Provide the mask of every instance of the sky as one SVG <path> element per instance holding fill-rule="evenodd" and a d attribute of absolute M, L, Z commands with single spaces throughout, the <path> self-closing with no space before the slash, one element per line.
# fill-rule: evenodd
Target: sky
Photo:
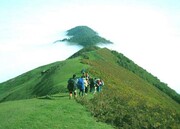
<path fill-rule="evenodd" d="M 180 62 L 178 58 L 180 52 L 178 49 L 180 45 L 180 0 L 88 0 L 27 0 L 0 0 L 0 62 L 0 83 L 19 75 L 23 73 L 43 65 L 55 62 L 56 61 L 64 60 L 83 47 L 77 46 L 69 46 L 65 43 L 53 44 L 53 42 L 64 37 L 64 31 L 65 31 L 79 25 L 85 25 L 95 30 L 101 36 L 112 41 L 115 44 L 106 46 L 110 49 L 115 50 L 123 54 L 148 71 L 165 83 L 170 87 L 180 93 L 180 82 L 179 78 L 180 68 Z"/>

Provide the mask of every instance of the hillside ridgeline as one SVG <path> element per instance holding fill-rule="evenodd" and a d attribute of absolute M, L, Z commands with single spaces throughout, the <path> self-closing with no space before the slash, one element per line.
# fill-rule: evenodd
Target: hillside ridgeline
<path fill-rule="evenodd" d="M 179 127 L 180 121 L 180 106 L 178 102 L 173 98 L 165 92 L 164 92 L 147 80 L 143 78 L 138 74 L 142 69 L 130 60 L 124 56 L 119 53 L 110 50 L 106 48 L 101 49 L 97 47 L 88 47 L 90 48 L 85 48 L 76 53 L 68 59 L 64 61 L 57 62 L 44 66 L 42 66 L 19 76 L 6 82 L 0 84 L 0 101 L 3 102 L 12 100 L 16 100 L 33 98 L 60 93 L 67 93 L 67 79 L 76 73 L 79 78 L 81 75 L 80 71 L 83 69 L 86 69 L 92 77 L 98 77 L 104 79 L 105 85 L 101 93 L 95 94 L 93 98 L 89 99 L 86 97 L 77 99 L 78 103 L 84 104 L 94 117 L 95 117 L 100 121 L 105 122 L 114 126 L 118 128 L 122 128 L 126 129 L 131 128 L 175 128 Z M 143 76 L 147 78 L 149 77 L 149 73 L 143 73 L 142 77 Z M 147 72 L 144 69 L 143 72 Z"/>

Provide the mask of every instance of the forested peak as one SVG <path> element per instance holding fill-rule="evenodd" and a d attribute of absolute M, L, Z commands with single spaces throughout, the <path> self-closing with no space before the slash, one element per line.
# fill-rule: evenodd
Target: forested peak
<path fill-rule="evenodd" d="M 87 26 L 77 26 L 73 28 L 66 31 L 68 33 L 65 35 L 69 37 L 67 38 L 65 38 L 61 40 L 57 40 L 56 42 L 62 42 L 66 41 L 69 42 L 70 45 L 80 45 L 84 47 L 95 46 L 99 45 L 100 44 L 107 44 L 112 43 L 111 41 L 104 38 L 98 35 L 98 33 L 92 29 Z"/>
<path fill-rule="evenodd" d="M 88 36 L 92 36 L 97 35 L 97 32 L 96 32 L 92 29 L 87 26 L 77 26 L 71 29 L 67 30 L 67 36 L 77 36 L 81 35 L 86 36 L 84 35 Z"/>

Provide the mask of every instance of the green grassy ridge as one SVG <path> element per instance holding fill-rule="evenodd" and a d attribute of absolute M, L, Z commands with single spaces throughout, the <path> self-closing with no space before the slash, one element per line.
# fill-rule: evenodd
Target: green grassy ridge
<path fill-rule="evenodd" d="M 156 93 L 165 97 L 163 97 L 162 101 L 168 97 L 164 94 L 159 91 L 151 85 L 139 78 L 134 78 L 138 76 L 131 72 L 131 77 L 129 71 L 123 68 L 117 64 L 117 58 L 108 48 L 100 49 L 96 47 L 90 48 L 85 48 L 79 51 L 77 55 L 73 58 L 69 58 L 68 60 L 57 62 L 37 68 L 24 74 L 17 77 L 6 82 L 0 84 L 0 102 L 11 100 L 23 99 L 32 98 L 38 96 L 43 96 L 48 94 L 52 94 L 60 92 L 67 92 L 66 87 L 68 78 L 72 76 L 73 73 L 79 74 L 80 77 L 80 72 L 82 68 L 87 68 L 94 65 L 92 62 L 95 61 L 101 62 L 103 66 L 104 70 L 101 72 L 100 64 L 96 65 L 92 70 L 93 74 L 101 77 L 106 70 L 109 75 L 108 76 L 112 77 L 112 84 L 116 84 L 126 86 L 127 89 L 130 88 L 130 90 L 136 90 L 140 93 L 137 94 L 144 94 L 145 96 L 149 95 L 148 98 L 157 98 L 160 96 L 153 96 L 153 93 Z M 42 75 L 40 74 L 44 70 L 49 70 L 48 72 Z M 87 62 L 83 63 L 81 58 Z M 105 77 L 106 81 L 109 79 Z"/>
<path fill-rule="evenodd" d="M 90 47 L 86 47 L 73 54 L 73 55 L 68 58 L 69 59 L 75 58 L 80 56 L 84 56 L 84 58 L 86 58 L 84 54 L 82 53 L 92 52 L 97 50 L 101 48 L 98 47 L 96 46 L 92 46 Z"/>
<path fill-rule="evenodd" d="M 1 117 L 0 125 L 0 129 L 67 129 L 71 128 L 76 129 L 86 129 L 84 128 L 93 129 L 101 129 L 105 128 L 109 129 L 113 128 L 111 126 L 100 122 L 98 122 L 92 117 L 90 113 L 86 111 L 86 108 L 79 104 L 73 99 L 69 100 L 68 95 L 69 94 L 56 94 L 49 98 L 50 97 L 44 97 L 37 99 L 36 98 L 32 99 L 25 100 L 11 101 L 0 103 L 0 119 Z"/>
<path fill-rule="evenodd" d="M 169 107 L 172 107 L 172 105 L 177 105 L 174 107 L 180 107 L 180 105 L 173 100 L 163 92 L 157 89 L 157 88 L 150 84 L 146 81 L 135 74 L 131 72 L 123 67 L 119 66 L 116 62 L 115 58 L 116 58 L 108 49 L 104 48 L 97 51 L 95 51 L 92 53 L 87 53 L 87 56 L 91 58 L 87 59 L 84 59 L 84 62 L 86 62 L 92 66 L 90 70 L 91 73 L 99 77 L 104 79 L 106 83 L 108 83 L 110 87 L 115 86 L 113 87 L 123 90 L 118 92 L 122 93 L 128 91 L 128 90 L 132 92 L 132 93 L 136 93 L 139 96 L 143 96 L 149 99 L 149 101 L 150 101 L 161 104 L 164 102 L 164 105 L 167 106 L 167 100 L 169 103 Z M 97 56 L 98 54 L 101 58 L 94 57 L 98 60 L 93 60 L 91 61 L 92 56 Z M 180 109 L 178 108 L 177 108 L 175 109 Z"/>
<path fill-rule="evenodd" d="M 159 90 L 155 87 L 132 72 L 119 65 L 117 62 L 118 60 L 117 56 L 112 53 L 109 49 L 103 48 L 105 49 L 96 49 L 92 51 L 84 51 L 77 56 L 73 58 L 68 59 L 64 61 L 58 62 L 44 66 L 38 68 L 29 72 L 29 74 L 26 73 L 19 77 L 15 78 L 14 83 L 14 89 L 11 91 L 18 90 L 12 94 L 15 96 L 2 96 L 0 93 L 0 97 L 7 98 L 3 101 L 14 100 L 13 97 L 19 97 L 19 94 L 25 95 L 20 99 L 26 99 L 28 94 L 33 95 L 32 97 L 40 96 L 48 94 L 53 94 L 57 92 L 65 93 L 67 91 L 66 87 L 68 78 L 72 76 L 75 72 L 80 77 L 80 71 L 84 68 L 88 70 L 91 76 L 96 77 L 102 78 L 105 82 L 105 86 L 102 93 L 97 95 L 93 98 L 89 100 L 82 99 L 81 103 L 85 103 L 85 104 L 90 112 L 101 121 L 106 122 L 120 128 L 132 128 L 133 126 L 137 128 L 173 128 L 178 127 L 180 121 L 179 114 L 180 110 L 180 105 L 169 97 L 163 92 Z M 42 76 L 40 71 L 43 71 L 45 67 L 51 70 Z M 0 88 L 7 89 L 3 87 L 10 84 L 5 82 L 2 87 L 0 83 Z M 29 90 L 21 90 L 26 86 L 26 82 Z M 9 93 L 5 89 L 3 94 Z M 30 73 L 32 80 L 28 78 Z M 35 77 L 39 76 L 39 80 Z M 23 77 L 25 78 L 23 81 Z"/>
<path fill-rule="evenodd" d="M 66 87 L 68 78 L 72 77 L 72 74 L 77 74 L 77 76 L 80 76 L 80 72 L 83 68 L 87 68 L 88 66 L 81 63 L 81 59 L 79 58 L 73 58 L 75 59 L 70 59 L 63 61 L 53 63 L 48 65 L 42 66 L 19 76 L 6 82 L 0 84 L 0 102 L 2 102 L 12 100 L 26 99 L 35 97 L 42 96 L 49 94 L 54 94 L 59 92 L 63 92 L 63 93 L 67 91 Z M 41 71 L 48 71 L 42 75 Z"/>
<path fill-rule="evenodd" d="M 153 85 L 163 92 L 165 93 L 173 99 L 179 103 L 180 103 L 180 95 L 177 93 L 166 84 L 160 81 L 157 77 L 153 76 L 153 75 L 142 68 L 136 64 L 131 60 L 126 57 L 122 54 L 115 51 L 112 51 L 113 54 L 118 58 L 117 61 L 118 64 L 123 67 L 134 73 L 140 77 L 145 80 L 149 83 Z"/>
<path fill-rule="evenodd" d="M 48 71 L 50 72 L 54 70 L 59 64 L 60 63 L 61 65 L 61 62 L 57 62 L 55 63 L 51 63 L 53 64 L 43 66 L 30 71 L 23 74 L 15 78 L 11 79 L 8 81 L 0 84 L 0 93 L 1 91 L 0 98 L 1 102 L 4 101 L 12 100 L 25 99 L 35 97 L 35 94 L 33 94 L 33 91 L 36 85 L 42 81 L 44 75 L 41 74 L 42 71 Z M 48 72 L 47 74 L 49 74 Z"/>
<path fill-rule="evenodd" d="M 103 88 L 103 92 L 97 95 L 91 100 L 83 100 L 79 101 L 83 104 L 86 105 L 89 110 L 96 117 L 101 121 L 114 125 L 118 128 L 122 128 L 126 129 L 133 128 L 137 129 L 142 128 L 171 128 L 175 129 L 179 127 L 180 123 L 180 105 L 175 101 L 164 93 L 149 83 L 132 72 L 129 71 L 123 67 L 118 65 L 116 61 L 113 60 L 116 58 L 108 49 L 101 49 L 92 53 L 87 53 L 88 59 L 84 58 L 83 62 L 92 65 L 89 70 L 91 74 L 102 78 L 105 82 L 105 87 Z M 102 58 L 96 58 L 97 55 Z"/>

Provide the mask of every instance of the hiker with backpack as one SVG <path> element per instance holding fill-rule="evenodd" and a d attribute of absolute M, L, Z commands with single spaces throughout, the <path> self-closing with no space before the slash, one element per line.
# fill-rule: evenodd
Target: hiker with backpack
<path fill-rule="evenodd" d="M 100 92 L 102 89 L 103 84 L 104 86 L 104 81 L 103 80 L 98 78 L 99 79 L 95 79 L 94 84 L 95 82 L 95 90 L 94 94 L 96 91 L 97 89 L 97 92 Z"/>
<path fill-rule="evenodd" d="M 95 89 L 94 93 L 96 93 L 96 91 L 99 92 L 99 83 L 100 79 L 97 78 L 96 77 L 94 82 L 95 84 Z"/>
<path fill-rule="evenodd" d="M 91 76 L 89 79 L 89 84 L 90 82 L 89 86 L 90 84 L 90 92 L 92 93 L 94 91 L 95 85 L 94 80 Z"/>
<path fill-rule="evenodd" d="M 72 97 L 72 95 L 73 93 L 75 98 L 77 95 L 76 91 L 77 87 L 77 83 L 76 85 L 77 81 L 76 76 L 74 73 L 73 77 L 68 80 L 68 83 L 67 88 L 69 91 L 69 99 L 73 98 Z"/>
<path fill-rule="evenodd" d="M 77 83 L 79 91 L 79 96 L 84 96 L 85 87 L 84 82 L 84 77 L 82 75 L 81 78 L 79 78 Z"/>
<path fill-rule="evenodd" d="M 89 82 L 88 79 L 84 78 L 83 78 L 85 89 L 85 95 L 87 95 L 88 91 Z"/>
<path fill-rule="evenodd" d="M 104 82 L 101 78 L 99 84 L 99 92 L 101 92 L 102 88 L 103 85 L 104 87 Z"/>

